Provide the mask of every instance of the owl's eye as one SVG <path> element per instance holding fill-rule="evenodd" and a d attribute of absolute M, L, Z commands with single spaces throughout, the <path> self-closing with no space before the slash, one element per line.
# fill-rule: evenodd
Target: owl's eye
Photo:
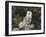
<path fill-rule="evenodd" d="M 30 16 L 30 13 L 29 14 Z"/>

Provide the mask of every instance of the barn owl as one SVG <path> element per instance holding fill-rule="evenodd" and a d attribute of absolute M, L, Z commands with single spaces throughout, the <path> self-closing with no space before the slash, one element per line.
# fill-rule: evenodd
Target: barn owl
<path fill-rule="evenodd" d="M 19 26 L 19 28 L 23 28 L 24 26 L 29 24 L 30 22 L 31 24 L 32 16 L 32 12 L 31 11 L 27 11 L 27 13 L 25 17 L 24 16 L 23 21 L 18 24 Z"/>

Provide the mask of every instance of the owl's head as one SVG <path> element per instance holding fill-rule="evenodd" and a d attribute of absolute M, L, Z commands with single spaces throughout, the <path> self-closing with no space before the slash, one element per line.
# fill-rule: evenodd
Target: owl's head
<path fill-rule="evenodd" d="M 32 12 L 31 11 L 27 11 L 27 16 L 30 17 L 32 16 Z"/>

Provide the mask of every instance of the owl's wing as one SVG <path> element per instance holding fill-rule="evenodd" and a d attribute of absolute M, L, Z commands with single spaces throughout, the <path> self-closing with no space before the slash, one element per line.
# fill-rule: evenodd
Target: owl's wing
<path fill-rule="evenodd" d="M 19 28 L 23 28 L 27 23 L 27 25 L 31 22 L 30 17 L 29 19 L 26 15 L 23 19 L 24 20 L 20 23 L 19 24 Z"/>
<path fill-rule="evenodd" d="M 21 27 L 25 26 L 26 22 L 26 17 L 24 17 L 22 22 L 19 23 L 19 28 L 23 28 Z"/>

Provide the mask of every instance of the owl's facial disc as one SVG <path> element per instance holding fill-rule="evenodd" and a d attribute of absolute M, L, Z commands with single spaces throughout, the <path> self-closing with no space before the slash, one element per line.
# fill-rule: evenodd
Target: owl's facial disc
<path fill-rule="evenodd" d="M 31 11 L 27 11 L 27 16 L 32 16 L 32 12 Z"/>

